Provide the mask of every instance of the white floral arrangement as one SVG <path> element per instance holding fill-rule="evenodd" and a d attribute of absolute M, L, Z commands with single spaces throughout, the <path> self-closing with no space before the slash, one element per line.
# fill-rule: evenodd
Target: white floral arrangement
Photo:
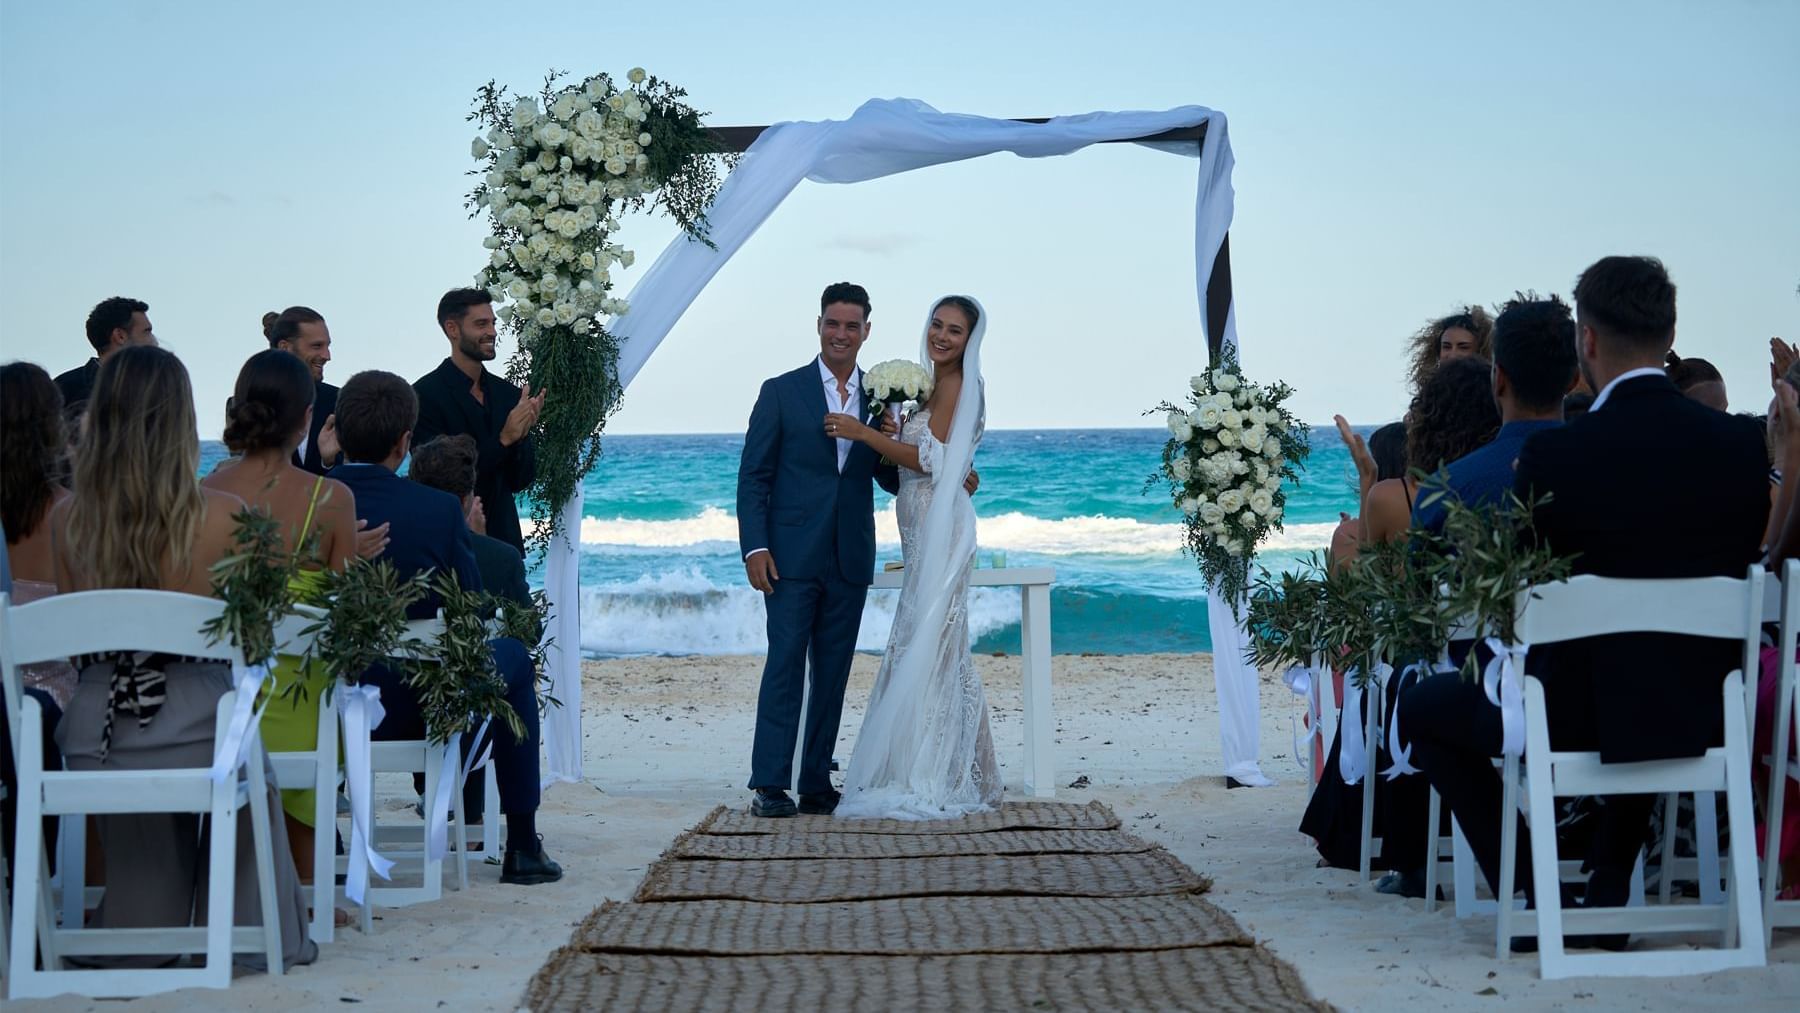
<path fill-rule="evenodd" d="M 863 381 L 869 416 L 873 418 L 907 402 L 922 402 L 930 396 L 933 384 L 933 376 L 915 360 L 893 359 L 879 363 L 864 372 Z"/>
<path fill-rule="evenodd" d="M 532 491 L 537 543 L 546 543 L 560 527 L 560 508 L 598 458 L 604 422 L 623 394 L 617 380 L 618 343 L 603 321 L 628 312 L 627 302 L 611 295 L 616 269 L 630 268 L 635 255 L 614 240 L 622 214 L 655 206 L 669 215 L 691 238 L 706 242 L 706 210 L 733 161 L 678 87 L 633 68 L 622 87 L 604 73 L 566 84 L 553 72 L 537 96 L 513 96 L 492 80 L 477 91 L 470 119 L 484 130 L 469 145 L 478 181 L 466 200 L 471 215 L 488 217 L 485 264 L 474 280 L 493 297 L 498 318 L 520 341 L 508 375 L 550 393 L 536 427 L 537 480 Z"/>
<path fill-rule="evenodd" d="M 1206 582 L 1225 593 L 1235 612 L 1248 586 L 1250 565 L 1257 547 L 1274 531 L 1281 531 L 1286 503 L 1285 482 L 1297 482 L 1310 449 L 1309 429 L 1284 406 L 1294 391 L 1285 384 L 1259 385 L 1244 378 L 1229 355 L 1221 363 L 1192 379 L 1185 407 L 1167 402 L 1152 410 L 1166 413 L 1170 438 L 1165 445 L 1160 470 L 1150 479 L 1152 485 L 1164 483 L 1185 520 L 1185 547 L 1196 559 Z"/>

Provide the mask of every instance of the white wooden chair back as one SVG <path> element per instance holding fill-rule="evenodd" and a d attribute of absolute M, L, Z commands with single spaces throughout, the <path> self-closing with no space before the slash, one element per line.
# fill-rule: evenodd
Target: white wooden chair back
<path fill-rule="evenodd" d="M 1777 640 L 1778 662 L 1778 684 L 1772 712 L 1771 749 L 1767 760 L 1769 776 L 1764 837 L 1762 899 L 1765 944 L 1772 944 L 1773 928 L 1800 926 L 1800 900 L 1778 900 L 1781 883 L 1781 847 L 1788 783 L 1800 781 L 1800 762 L 1791 755 L 1788 745 L 1800 723 L 1800 695 L 1796 683 L 1796 641 L 1800 631 L 1800 560 L 1787 560 L 1782 567 L 1780 610 L 1780 633 Z"/>

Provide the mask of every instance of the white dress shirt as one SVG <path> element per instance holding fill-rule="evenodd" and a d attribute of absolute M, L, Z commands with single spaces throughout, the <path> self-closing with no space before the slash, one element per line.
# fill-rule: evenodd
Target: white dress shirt
<path fill-rule="evenodd" d="M 837 379 L 820 357 L 817 361 L 829 412 L 849 414 L 860 418 L 862 413 L 862 397 L 860 381 L 860 369 L 854 369 L 847 383 L 848 398 L 840 398 Z M 844 469 L 854 441 L 841 437 L 836 439 L 837 467 L 840 475 Z"/>
<path fill-rule="evenodd" d="M 1616 387 L 1629 380 L 1649 376 L 1667 376 L 1666 369 L 1655 367 L 1642 367 L 1624 372 L 1604 386 L 1588 409 L 1589 413 L 1600 410 Z"/>
<path fill-rule="evenodd" d="M 840 397 L 837 379 L 820 359 L 816 359 L 825 393 L 826 404 L 830 412 L 850 414 L 860 418 L 862 413 L 861 373 L 859 368 L 854 370 L 847 384 L 848 398 Z M 841 475 L 854 441 L 842 437 L 835 439 L 837 454 L 837 469 Z M 750 550 L 744 556 L 745 561 L 759 553 L 768 551 L 765 546 Z"/>

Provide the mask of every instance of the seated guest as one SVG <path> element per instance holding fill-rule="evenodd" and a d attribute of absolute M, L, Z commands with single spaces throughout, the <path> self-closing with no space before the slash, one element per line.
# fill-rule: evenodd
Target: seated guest
<path fill-rule="evenodd" d="M 1347 421 L 1341 416 L 1334 416 L 1340 436 L 1351 453 L 1353 462 L 1360 461 L 1365 453 L 1376 466 L 1373 474 L 1359 467 L 1359 504 L 1375 482 L 1404 478 L 1406 474 L 1406 427 L 1404 422 L 1393 422 L 1380 427 L 1364 442 L 1362 437 L 1352 431 Z M 1362 537 L 1362 518 L 1340 513 L 1340 523 L 1334 531 L 1328 548 L 1328 560 L 1334 569 L 1354 558 Z"/>
<path fill-rule="evenodd" d="M 252 355 L 239 372 L 223 439 L 236 458 L 214 471 L 201 485 L 231 494 L 266 512 L 281 525 L 285 550 L 301 564 L 289 584 L 300 602 L 318 605 L 327 570 L 341 572 L 356 553 L 356 519 L 354 497 L 343 483 L 306 472 L 293 463 L 295 448 L 306 438 L 315 409 L 313 381 L 306 365 L 295 355 L 271 349 Z M 264 744 L 272 752 L 310 751 L 315 748 L 321 698 L 327 687 L 324 671 L 301 673 L 298 657 L 280 657 L 268 691 L 272 696 L 260 725 Z M 313 869 L 315 790 L 287 789 L 281 793 L 296 864 L 307 882 Z M 287 695 L 297 681 L 304 684 L 304 699 Z"/>
<path fill-rule="evenodd" d="M 1587 416 L 1560 428 L 1544 430 L 1528 439 L 1519 455 L 1514 489 L 1522 496 L 1549 495 L 1536 511 L 1535 534 L 1560 554 L 1572 556 L 1574 572 L 1625 578 L 1741 577 L 1758 554 L 1769 506 L 1763 438 L 1753 423 L 1712 410 L 1681 395 L 1662 368 L 1676 330 L 1675 288 L 1661 262 L 1649 257 L 1606 257 L 1586 269 L 1575 288 L 1580 370 L 1599 392 Z M 1533 649 L 1529 664 L 1544 681 L 1552 749 L 1598 751 L 1605 762 L 1626 762 L 1697 755 L 1722 739 L 1721 679 L 1740 659 L 1740 645 L 1665 634 L 1631 634 Z M 1501 752 L 1501 715 L 1474 685 L 1453 677 L 1436 677 L 1404 696 L 1401 718 L 1413 741 L 1413 760 L 1452 809 L 1491 887 L 1499 881 L 1501 785 L 1490 759 Z M 1616 906 L 1626 900 L 1631 869 L 1647 835 L 1651 795 L 1609 796 L 1599 809 L 1588 861 L 1592 871 L 1583 902 L 1590 906 Z M 1531 896 L 1530 844 L 1521 820 L 1517 865 L 1519 882 Z M 1622 946 L 1624 937 L 1574 937 L 1570 946 Z M 1683 518 L 1681 538 L 1668 539 L 1670 518 Z"/>
<path fill-rule="evenodd" d="M 483 588 L 462 506 L 454 496 L 398 477 L 395 473 L 407 456 L 419 406 L 412 387 L 393 373 L 370 371 L 356 374 L 339 390 L 338 436 L 347 462 L 330 473 L 353 490 L 358 516 L 374 525 L 392 522 L 385 559 L 391 561 L 403 578 L 426 571 L 450 571 L 466 589 Z M 494 759 L 507 831 L 501 882 L 528 885 L 560 880 L 563 870 L 544 853 L 534 819 L 540 800 L 538 714 L 534 671 L 522 643 L 504 638 L 492 641 L 496 668 L 507 684 L 507 698 L 524 724 L 525 736 L 516 739 L 500 721 L 494 732 Z M 365 680 L 380 687 L 387 715 L 375 735 L 384 740 L 421 740 L 427 735 L 414 691 L 394 672 L 379 666 L 369 672 Z M 433 618 L 441 604 L 436 595 L 429 595 L 410 610 L 414 618 Z"/>
<path fill-rule="evenodd" d="M 197 478 L 199 447 L 189 375 L 173 354 L 155 347 L 128 347 L 112 353 L 99 369 L 86 412 L 86 430 L 75 459 L 73 495 L 52 508 L 56 585 L 64 591 L 135 587 L 210 596 L 212 567 L 235 551 L 233 514 L 244 506 L 237 496 L 202 488 Z M 56 735 L 67 765 L 75 771 L 210 767 L 214 749 L 214 717 L 219 699 L 233 689 L 230 664 L 125 652 L 77 657 L 78 684 Z M 99 815 L 106 888 L 98 919 L 107 928 L 192 925 L 204 879 L 205 847 L 198 814 Z M 318 951 L 307 934 L 306 901 L 290 856 L 284 824 L 271 821 L 284 963 L 311 963 Z M 249 927 L 263 924 L 248 806 L 239 815 L 235 900 L 236 924 Z M 273 768 L 268 769 L 270 807 L 278 806 Z M 259 965 L 261 957 L 240 955 L 237 961 Z"/>
<path fill-rule="evenodd" d="M 1665 370 L 1670 380 L 1683 395 L 1720 411 L 1728 411 L 1728 401 L 1722 375 L 1712 363 L 1702 358 L 1683 358 L 1671 350 L 1665 358 Z"/>
<path fill-rule="evenodd" d="M 1410 390 L 1415 396 L 1424 389 L 1426 382 L 1441 363 L 1464 357 L 1488 358 L 1491 354 L 1490 340 L 1492 320 L 1482 307 L 1470 304 L 1453 314 L 1429 322 L 1410 338 L 1412 357 Z"/>
<path fill-rule="evenodd" d="M 57 375 L 55 382 L 61 393 L 65 411 L 71 419 L 79 417 L 90 395 L 101 363 L 118 349 L 136 345 L 156 345 L 156 339 L 147 315 L 148 305 L 140 300 L 113 296 L 96 305 L 87 319 L 85 327 L 87 340 L 95 353 L 84 365 Z"/>
<path fill-rule="evenodd" d="M 1430 474 L 1491 441 L 1499 429 L 1500 418 L 1492 397 L 1491 364 L 1483 358 L 1463 357 L 1446 362 L 1433 373 L 1412 404 L 1406 421 L 1408 474 L 1398 479 L 1371 481 L 1376 471 L 1373 459 L 1351 447 L 1364 485 L 1361 540 L 1365 543 L 1392 541 L 1403 536 L 1411 526 L 1413 507 L 1418 497 L 1421 474 Z"/>
<path fill-rule="evenodd" d="M 532 603 L 523 558 L 517 549 L 485 534 L 481 502 L 474 494 L 478 451 L 474 439 L 464 434 L 436 438 L 412 450 L 408 476 L 411 480 L 458 497 L 470 529 L 475 558 L 484 589 L 526 606 Z"/>
<path fill-rule="evenodd" d="M 57 593 L 48 520 L 53 506 L 69 496 L 58 482 L 64 449 L 61 393 L 46 372 L 35 364 L 14 361 L 0 368 L 0 529 L 5 532 L 5 550 L 0 557 L 9 575 L 3 590 L 14 604 L 24 604 Z M 43 757 L 46 770 L 62 770 L 61 755 L 55 750 L 54 729 L 75 687 L 75 670 L 64 661 L 23 666 L 20 671 L 24 692 L 38 700 L 43 718 Z M 4 849 L 10 870 L 18 793 L 9 720 L 0 720 L 0 782 L 9 788 L 3 801 Z M 53 842 L 57 820 L 47 824 L 47 834 Z"/>
<path fill-rule="evenodd" d="M 1447 511 L 1447 498 L 1453 497 L 1471 505 L 1495 504 L 1514 487 L 1516 457 L 1529 435 L 1562 425 L 1562 405 L 1577 373 L 1574 345 L 1574 322 L 1567 305 L 1554 297 L 1548 300 L 1515 300 L 1508 303 L 1494 323 L 1492 340 L 1495 356 L 1491 374 L 1493 395 L 1502 424 L 1494 440 L 1445 466 L 1446 494 L 1414 504 L 1412 527 L 1433 531 L 1441 530 Z"/>

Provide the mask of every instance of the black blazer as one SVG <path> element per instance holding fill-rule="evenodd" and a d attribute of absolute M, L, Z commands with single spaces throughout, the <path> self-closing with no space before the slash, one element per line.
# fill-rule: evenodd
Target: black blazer
<path fill-rule="evenodd" d="M 390 522 L 389 543 L 380 559 L 392 562 L 402 579 L 429 570 L 455 572 L 462 588 L 480 590 L 484 587 L 460 501 L 452 495 L 400 477 L 381 465 L 350 463 L 331 470 L 330 477 L 346 483 L 354 495 L 357 516 L 373 527 Z M 434 618 L 441 602 L 435 593 L 408 609 L 409 617 L 417 619 Z"/>
<path fill-rule="evenodd" d="M 474 494 L 482 501 L 488 535 L 506 543 L 523 553 L 524 545 L 514 495 L 528 489 L 535 477 L 534 437 L 529 436 L 507 448 L 498 441 L 508 415 L 517 406 L 522 392 L 505 380 L 484 370 L 481 381 L 484 400 L 478 403 L 470 393 L 471 382 L 448 357 L 437 369 L 413 383 L 419 402 L 419 416 L 413 432 L 413 446 L 419 446 L 440 435 L 467 434 L 476 440 L 479 456 Z"/>
<path fill-rule="evenodd" d="M 1560 553 L 1576 553 L 1574 573 L 1626 578 L 1741 577 L 1757 558 L 1770 507 L 1766 450 L 1760 426 L 1753 420 L 1721 413 L 1684 397 L 1666 378 L 1646 376 L 1617 385 L 1602 407 L 1564 427 L 1540 432 L 1526 442 L 1517 462 L 1516 490 L 1553 496 L 1536 514 L 1537 535 Z M 1741 664 L 1742 644 L 1661 634 L 1634 634 L 1589 639 L 1532 650 L 1531 670 L 1544 680 L 1553 748 L 1599 751 L 1607 763 L 1698 755 L 1722 740 L 1721 678 Z"/>
<path fill-rule="evenodd" d="M 842 473 L 838 471 L 836 439 L 825 435 L 823 421 L 828 409 L 817 360 L 765 382 L 751 413 L 738 475 L 737 508 L 741 555 L 760 548 L 769 550 L 782 578 L 817 579 L 832 575 L 853 584 L 871 584 L 876 551 L 871 478 L 892 491 L 897 478 L 893 466 L 880 467 L 877 454 L 864 444 L 852 444 Z"/>
<path fill-rule="evenodd" d="M 71 420 L 78 419 L 91 395 L 99 367 L 99 360 L 95 356 L 81 366 L 57 375 L 53 381 L 62 396 L 65 418 Z"/>
<path fill-rule="evenodd" d="M 334 413 L 339 390 L 336 386 L 321 381 L 315 384 L 315 403 L 304 457 L 293 463 L 311 473 L 323 475 L 340 461 L 322 462 L 319 450 L 319 435 L 327 419 Z"/>

